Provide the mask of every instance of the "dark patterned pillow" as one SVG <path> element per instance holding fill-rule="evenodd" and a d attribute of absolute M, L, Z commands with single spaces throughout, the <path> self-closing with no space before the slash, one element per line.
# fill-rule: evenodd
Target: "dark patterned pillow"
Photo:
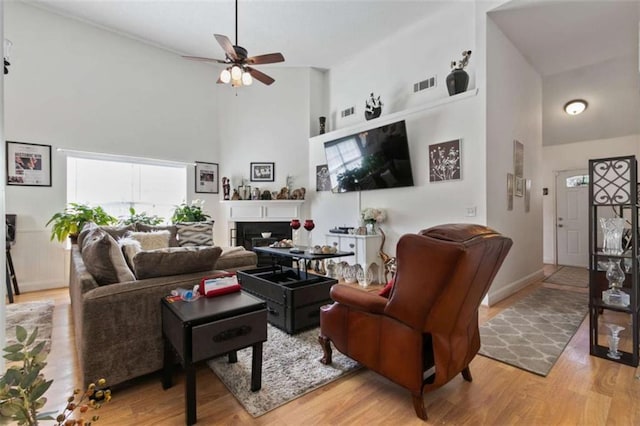
<path fill-rule="evenodd" d="M 96 227 L 88 230 L 83 240 L 81 255 L 87 270 L 94 278 L 99 285 L 103 285 L 115 283 L 135 280 L 135 277 L 127 265 L 119 245 L 106 231 Z"/>
<path fill-rule="evenodd" d="M 146 251 L 141 251 L 134 255 L 132 261 L 135 274 L 138 279 L 185 274 L 190 273 L 208 271 L 214 269 L 216 262 L 222 251 L 220 247 L 170 247 L 170 248 Z"/>
<path fill-rule="evenodd" d="M 178 235 L 178 243 L 180 247 L 211 246 L 213 246 L 213 227 L 214 221 L 210 219 L 209 221 L 197 222 L 190 222 L 176 223 Z"/>

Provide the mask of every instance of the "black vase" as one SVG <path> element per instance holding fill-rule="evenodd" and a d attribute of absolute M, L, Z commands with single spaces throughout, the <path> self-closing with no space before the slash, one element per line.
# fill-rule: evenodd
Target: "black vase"
<path fill-rule="evenodd" d="M 446 77 L 446 82 L 448 90 L 450 96 L 460 93 L 465 92 L 467 89 L 469 81 L 469 77 L 466 71 L 462 69 L 455 69 Z"/>

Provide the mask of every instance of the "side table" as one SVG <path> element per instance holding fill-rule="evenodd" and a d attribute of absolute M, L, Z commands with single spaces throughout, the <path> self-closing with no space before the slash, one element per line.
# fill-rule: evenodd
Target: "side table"
<path fill-rule="evenodd" d="M 211 298 L 201 298 L 191 302 L 178 301 L 170 302 L 163 297 L 161 304 L 162 328 L 164 343 L 164 356 L 162 385 L 165 390 L 172 386 L 173 369 L 177 356 L 186 373 L 185 396 L 186 425 L 196 424 L 196 408 L 195 363 L 228 353 L 230 364 L 237 361 L 236 351 L 252 345 L 252 366 L 251 391 L 258 391 L 261 387 L 262 359 L 262 345 L 267 339 L 267 311 L 265 302 L 243 292 L 238 292 Z"/>

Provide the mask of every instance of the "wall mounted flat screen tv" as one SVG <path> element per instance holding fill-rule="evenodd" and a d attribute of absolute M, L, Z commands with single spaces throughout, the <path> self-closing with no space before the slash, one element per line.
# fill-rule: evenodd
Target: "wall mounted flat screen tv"
<path fill-rule="evenodd" d="M 331 141 L 325 142 L 324 146 L 331 183 L 332 191 L 337 193 L 344 192 L 380 189 L 413 186 L 413 181 L 405 121 L 400 121 L 395 123 L 389 124 Z"/>

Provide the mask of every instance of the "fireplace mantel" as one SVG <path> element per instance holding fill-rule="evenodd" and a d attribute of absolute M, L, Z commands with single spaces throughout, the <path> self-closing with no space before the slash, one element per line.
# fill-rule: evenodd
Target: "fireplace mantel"
<path fill-rule="evenodd" d="M 297 218 L 301 216 L 301 210 L 304 200 L 242 200 L 234 201 L 220 201 L 226 214 L 228 222 L 249 222 L 254 221 L 258 222 L 279 221 L 289 221 L 293 218 Z"/>

